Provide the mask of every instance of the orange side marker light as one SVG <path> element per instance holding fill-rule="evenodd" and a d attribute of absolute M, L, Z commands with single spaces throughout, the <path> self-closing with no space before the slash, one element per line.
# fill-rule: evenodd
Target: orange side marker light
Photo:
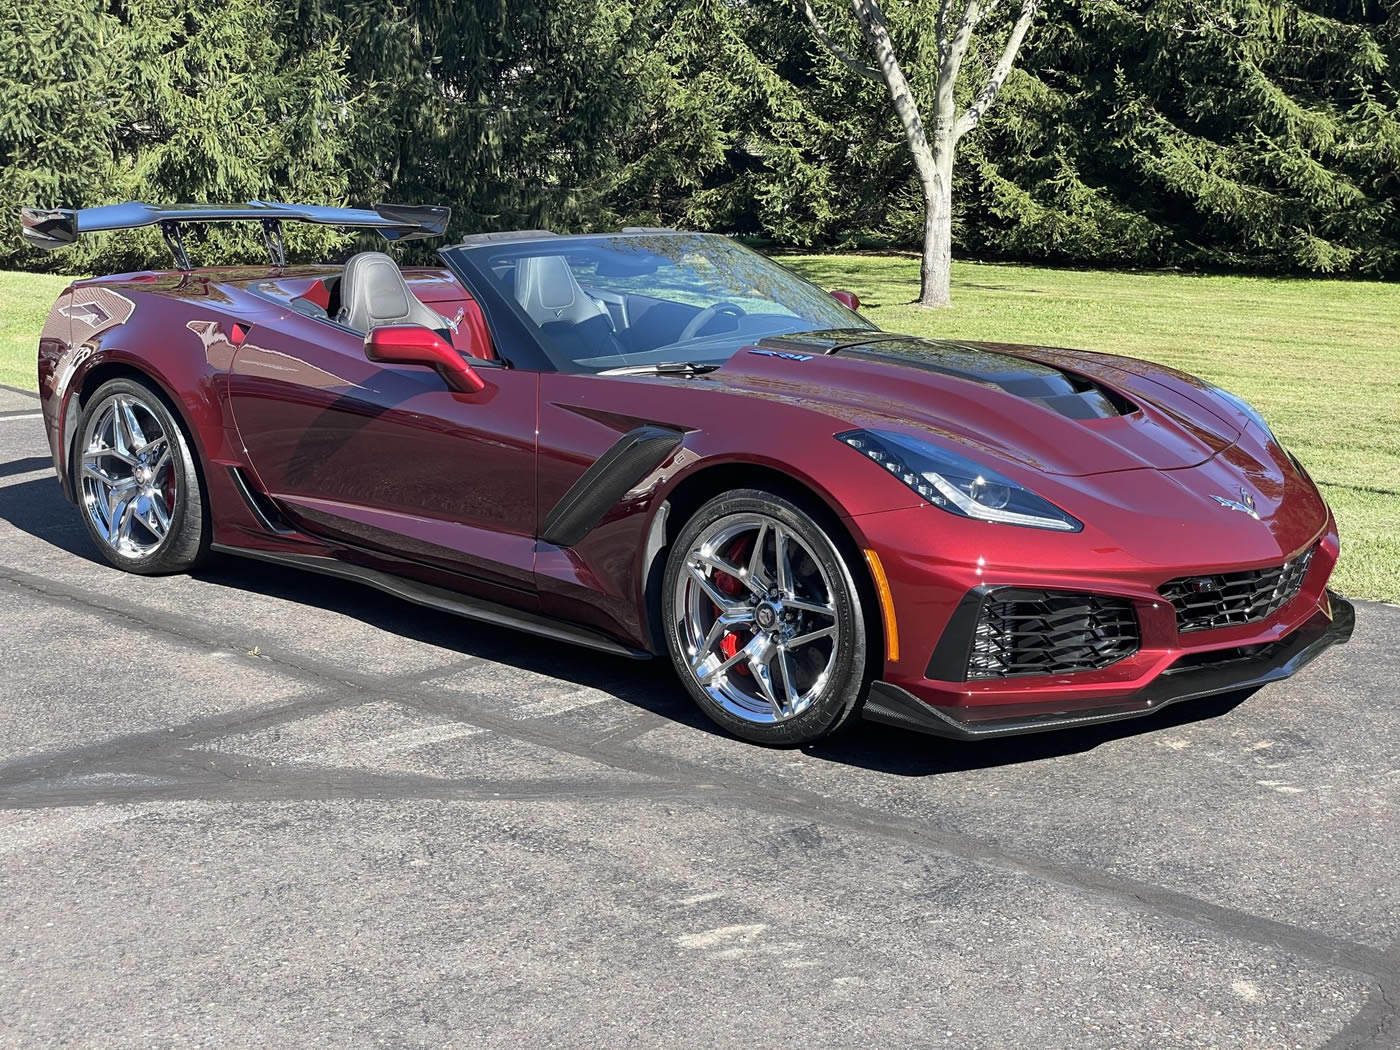
<path fill-rule="evenodd" d="M 878 555 L 874 550 L 866 549 L 863 553 L 871 572 L 880 602 L 886 643 L 886 659 L 892 662 L 898 660 L 899 654 L 898 634 L 894 606 L 887 578 Z"/>

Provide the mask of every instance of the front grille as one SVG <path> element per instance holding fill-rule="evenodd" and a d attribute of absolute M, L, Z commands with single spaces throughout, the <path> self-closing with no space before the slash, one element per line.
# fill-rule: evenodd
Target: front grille
<path fill-rule="evenodd" d="M 976 623 L 967 671 L 968 680 L 1054 674 L 1104 668 L 1139 649 L 1139 629 L 1131 602 L 1121 599 L 1087 594 L 1018 591 L 1001 597 L 994 592 L 982 607 Z"/>
<path fill-rule="evenodd" d="M 1194 576 L 1175 579 L 1159 588 L 1159 593 L 1172 603 L 1176 611 L 1178 631 L 1182 633 L 1248 624 L 1266 619 L 1298 594 L 1315 549 L 1311 548 L 1299 556 L 1277 567 L 1224 574 Z"/>

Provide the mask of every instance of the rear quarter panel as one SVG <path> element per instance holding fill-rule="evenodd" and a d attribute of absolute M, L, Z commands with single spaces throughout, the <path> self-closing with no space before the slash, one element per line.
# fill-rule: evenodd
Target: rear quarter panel
<path fill-rule="evenodd" d="M 46 325 L 39 352 L 39 385 L 55 468 L 69 498 L 73 498 L 69 462 L 81 412 L 84 389 L 117 366 L 139 373 L 155 383 L 182 417 L 202 464 L 228 460 L 235 454 L 227 439 L 224 379 L 234 349 L 227 338 L 234 320 L 252 320 L 258 313 L 278 312 L 276 308 L 240 290 L 196 274 L 140 274 L 76 282 L 60 297 Z"/>
<path fill-rule="evenodd" d="M 72 361 L 71 342 L 71 323 L 69 318 L 72 290 L 71 286 L 61 293 L 47 315 L 41 330 L 38 348 L 37 369 L 38 386 L 45 423 L 46 434 L 56 469 L 59 462 L 59 438 L 56 390 L 57 381 L 65 362 Z"/>

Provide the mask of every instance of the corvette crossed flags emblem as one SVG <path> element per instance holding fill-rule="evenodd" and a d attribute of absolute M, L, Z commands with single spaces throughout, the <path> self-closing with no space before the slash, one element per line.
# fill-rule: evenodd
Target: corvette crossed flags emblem
<path fill-rule="evenodd" d="M 1236 501 L 1214 494 L 1209 497 L 1223 507 L 1245 513 L 1256 520 L 1260 520 L 1253 497 L 1242 487 L 1240 491 L 1241 501 Z"/>

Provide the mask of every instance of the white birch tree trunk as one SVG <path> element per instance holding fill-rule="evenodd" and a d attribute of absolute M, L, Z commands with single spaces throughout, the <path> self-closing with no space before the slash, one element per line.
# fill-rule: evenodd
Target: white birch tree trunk
<path fill-rule="evenodd" d="M 798 0 L 817 38 L 842 64 L 867 77 L 884 82 L 902 126 L 926 203 L 918 305 L 937 308 L 951 306 L 952 182 L 957 142 L 980 121 L 1007 77 L 1037 11 L 1040 0 L 1021 0 L 1021 8 L 999 60 L 974 100 L 960 115 L 956 110 L 955 89 L 974 29 L 1000 0 L 941 0 L 933 27 L 938 47 L 938 67 L 935 91 L 933 140 L 928 139 L 914 95 L 899 63 L 878 0 L 850 0 L 856 20 L 876 62 L 869 67 L 840 47 L 826 31 L 808 0 Z"/>
<path fill-rule="evenodd" d="M 942 157 L 932 157 L 936 173 L 932 182 L 923 184 L 925 203 L 925 218 L 918 304 L 928 307 L 943 307 L 951 305 L 952 219 L 952 172 L 954 151 L 951 146 Z"/>

